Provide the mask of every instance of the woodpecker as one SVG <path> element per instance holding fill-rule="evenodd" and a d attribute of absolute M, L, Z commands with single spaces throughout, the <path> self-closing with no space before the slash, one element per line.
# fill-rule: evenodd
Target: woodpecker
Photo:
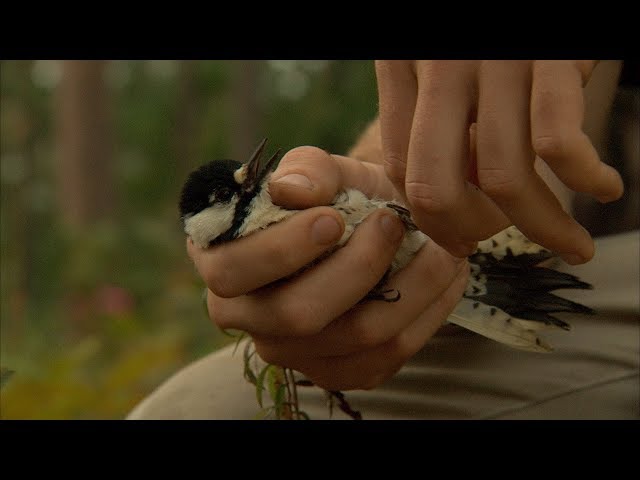
<path fill-rule="evenodd" d="M 470 275 L 464 295 L 447 319 L 447 321 L 511 347 L 534 352 L 549 352 L 554 349 L 537 334 L 540 330 L 548 327 L 569 330 L 571 325 L 551 314 L 559 312 L 593 314 L 592 309 L 550 293 L 557 289 L 591 289 L 591 285 L 572 275 L 541 266 L 545 262 L 555 257 L 553 253 L 527 239 L 514 225 L 481 242 L 474 253 L 469 256 Z M 266 143 L 264 138 L 246 164 L 231 160 L 216 160 L 203 165 L 189 175 L 182 189 L 179 206 L 181 220 L 186 234 L 200 247 L 207 248 L 245 236 L 295 215 L 299 211 L 280 207 L 272 202 L 267 186 L 279 156 L 279 149 L 264 164 L 261 159 Z M 377 299 L 392 302 L 400 300 L 401 291 L 390 297 L 384 285 L 388 277 L 405 266 L 429 239 L 413 222 L 409 211 L 399 204 L 381 199 L 370 199 L 357 189 L 348 189 L 337 194 L 330 206 L 337 210 L 345 220 L 345 231 L 335 247 L 324 255 L 329 255 L 346 243 L 357 226 L 372 212 L 381 208 L 388 208 L 394 211 L 406 226 L 405 236 L 386 274 L 364 300 Z"/>

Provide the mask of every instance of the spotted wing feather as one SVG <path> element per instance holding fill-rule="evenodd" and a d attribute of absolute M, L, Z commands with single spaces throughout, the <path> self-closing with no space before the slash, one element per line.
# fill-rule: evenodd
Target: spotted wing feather
<path fill-rule="evenodd" d="M 538 265 L 554 257 L 552 252 L 530 241 L 516 227 L 511 227 L 480 243 L 476 252 L 470 256 L 471 274 L 463 300 L 449 321 L 488 337 L 515 347 L 535 351 L 547 350 L 547 345 L 535 334 L 539 330 L 548 326 L 570 330 L 570 324 L 551 314 L 559 312 L 589 314 L 594 312 L 589 308 L 556 295 L 550 292 L 557 289 L 587 289 L 593 287 L 574 276 Z"/>
<path fill-rule="evenodd" d="M 500 309 L 471 299 L 462 299 L 448 318 L 448 322 L 452 323 L 496 341 L 518 349 L 535 352 L 544 353 L 552 352 L 553 348 L 537 335 L 536 331 Z"/>

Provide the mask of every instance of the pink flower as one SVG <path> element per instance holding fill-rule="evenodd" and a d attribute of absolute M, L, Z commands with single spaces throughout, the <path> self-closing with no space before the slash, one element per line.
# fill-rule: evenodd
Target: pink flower
<path fill-rule="evenodd" d="M 98 313 L 109 315 L 124 315 L 132 312 L 135 307 L 135 300 L 129 291 L 121 287 L 113 285 L 105 285 L 98 288 L 94 296 L 96 309 Z"/>

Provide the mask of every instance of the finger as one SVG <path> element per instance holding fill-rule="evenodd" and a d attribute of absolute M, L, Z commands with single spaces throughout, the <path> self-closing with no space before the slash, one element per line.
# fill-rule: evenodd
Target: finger
<path fill-rule="evenodd" d="M 585 258 L 593 254 L 592 240 L 586 231 L 566 213 L 549 189 L 533 169 L 535 154 L 531 148 L 529 123 L 530 75 L 530 64 L 524 61 L 516 62 L 495 61 L 483 64 L 480 77 L 480 92 L 478 122 L 478 176 L 481 189 L 493 200 L 521 231 L 531 239 L 563 255 L 574 263 L 576 255 Z"/>
<path fill-rule="evenodd" d="M 373 213 L 356 229 L 346 245 L 313 267 L 305 271 L 291 281 L 269 287 L 230 300 L 216 301 L 215 296 L 209 303 L 210 311 L 217 324 L 224 329 L 232 328 L 246 331 L 252 334 L 272 336 L 307 336 L 316 334 L 330 322 L 358 303 L 378 282 L 389 267 L 403 235 L 404 227 L 396 214 L 385 209 Z"/>
<path fill-rule="evenodd" d="M 574 264 L 584 263 L 592 258 L 595 252 L 592 238 L 586 230 L 562 209 L 561 204 L 545 182 L 533 171 L 528 177 L 522 178 L 502 191 L 500 203 L 507 216 L 514 219 L 514 223 L 522 232 L 529 239 L 559 254 L 567 263 Z"/>
<path fill-rule="evenodd" d="M 479 182 L 477 168 L 477 123 L 475 122 L 469 127 L 469 163 L 467 173 L 467 178 L 469 182 L 478 187 L 479 187 Z"/>
<path fill-rule="evenodd" d="M 359 190 L 369 197 L 393 198 L 393 187 L 385 177 L 381 166 L 338 155 L 332 155 L 321 149 L 315 147 L 305 146 L 293 149 L 285 154 L 270 180 L 269 191 L 274 202 L 286 208 L 301 209 L 330 204 L 338 192 L 348 188 L 354 188 Z"/>
<path fill-rule="evenodd" d="M 410 61 L 400 60 L 393 61 L 376 61 L 375 63 L 378 91 L 381 138 L 384 154 L 384 166 L 386 175 L 391 181 L 399 192 L 404 196 L 405 181 L 408 147 L 417 95 L 417 83 L 415 74 Z"/>
<path fill-rule="evenodd" d="M 347 356 L 325 357 L 304 361 L 297 365 L 291 367 L 301 372 L 317 385 L 328 390 L 336 390 L 371 389 L 377 387 L 391 377 L 414 355 L 423 347 L 442 325 L 459 300 L 468 280 L 468 271 L 462 269 L 448 289 L 424 312 L 397 336 L 380 346 Z"/>
<path fill-rule="evenodd" d="M 425 81 L 421 82 L 411 134 L 405 186 L 408 201 L 412 208 L 412 213 L 418 227 L 455 255 L 464 256 L 470 254 L 475 246 L 472 242 L 486 238 L 509 225 L 508 220 L 491 200 L 471 183 L 467 181 L 469 165 L 469 129 L 476 102 L 474 87 L 475 75 L 472 63 L 460 62 L 438 62 L 419 74 Z"/>
<path fill-rule="evenodd" d="M 394 289 L 402 294 L 400 300 L 394 303 L 371 301 L 358 305 L 331 323 L 317 335 L 303 338 L 263 337 L 253 336 L 259 354 L 267 362 L 277 364 L 291 364 L 300 360 L 324 356 L 341 356 L 368 349 L 382 344 L 396 336 L 412 322 L 451 285 L 460 270 L 468 271 L 466 261 L 457 261 L 434 242 L 428 242 L 407 266 L 392 277 L 385 288 Z"/>
<path fill-rule="evenodd" d="M 317 207 L 312 209 L 301 211 L 284 221 L 273 225 L 267 229 L 209 249 L 201 249 L 188 240 L 187 249 L 200 275 L 204 280 L 208 288 L 221 297 L 233 297 L 247 293 L 274 281 L 291 275 L 328 250 L 339 240 L 344 230 L 344 221 L 338 212 L 328 207 Z"/>
<path fill-rule="evenodd" d="M 480 91 L 478 107 L 477 138 L 476 142 L 477 156 L 478 182 L 481 189 L 492 198 L 495 190 L 500 193 L 505 184 L 513 185 L 518 177 L 530 175 L 535 157 L 530 140 L 529 105 L 531 84 L 530 63 L 525 61 L 493 61 L 482 63 L 479 79 Z M 501 199 L 500 195 L 496 195 L 494 201 Z"/>
<path fill-rule="evenodd" d="M 596 150 L 588 137 L 582 130 L 584 115 L 584 94 L 583 87 L 593 68 L 594 63 L 584 62 L 550 60 L 534 62 L 533 71 L 533 83 L 531 101 L 532 143 L 535 151 L 551 168 L 563 183 L 573 190 L 590 194 L 604 202 L 619 199 L 623 192 L 623 184 L 620 176 L 616 170 L 601 161 Z"/>
<path fill-rule="evenodd" d="M 535 172 L 533 166 L 535 154 L 531 148 L 529 119 L 530 83 L 530 63 L 523 61 L 512 62 L 495 61 L 483 63 L 480 76 L 480 91 L 478 121 L 478 176 L 480 186 L 520 229 L 531 239 L 563 254 L 577 254 L 588 257 L 592 248 L 591 239 L 584 229 L 567 214 Z"/>

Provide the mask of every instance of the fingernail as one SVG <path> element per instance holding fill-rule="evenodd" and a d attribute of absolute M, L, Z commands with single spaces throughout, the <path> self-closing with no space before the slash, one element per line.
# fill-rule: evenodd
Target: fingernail
<path fill-rule="evenodd" d="M 612 194 L 606 194 L 604 195 L 600 195 L 596 197 L 599 202 L 605 204 L 603 203 L 608 203 L 619 200 L 622 196 L 620 194 L 616 194 L 610 195 Z"/>
<path fill-rule="evenodd" d="M 561 257 L 565 262 L 571 265 L 576 265 L 585 263 L 586 260 L 581 255 L 570 253 L 566 253 L 568 254 L 562 254 Z"/>
<path fill-rule="evenodd" d="M 381 227 L 383 231 L 386 235 L 389 240 L 393 243 L 397 243 L 404 234 L 404 229 L 401 220 L 394 214 L 386 214 L 381 217 L 380 221 Z"/>
<path fill-rule="evenodd" d="M 314 223 L 311 230 L 312 238 L 315 243 L 321 245 L 325 245 L 330 244 L 338 240 L 341 234 L 341 227 L 337 220 L 332 217 L 327 215 L 322 215 Z"/>
<path fill-rule="evenodd" d="M 309 190 L 313 190 L 313 185 L 309 178 L 303 175 L 299 174 L 289 174 L 279 178 L 271 181 L 271 183 L 274 183 L 304 188 Z"/>

